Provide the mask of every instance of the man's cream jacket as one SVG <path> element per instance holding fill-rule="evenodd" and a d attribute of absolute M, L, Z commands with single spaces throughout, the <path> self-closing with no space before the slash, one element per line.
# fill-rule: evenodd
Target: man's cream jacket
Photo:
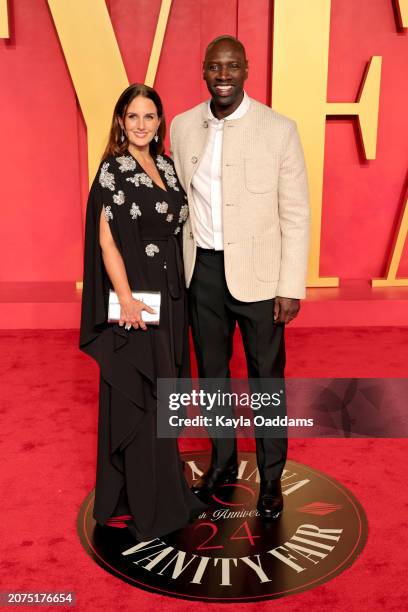
<path fill-rule="evenodd" d="M 236 299 L 246 302 L 265 300 L 278 296 L 303 299 L 305 292 L 309 239 L 310 217 L 307 178 L 302 148 L 295 123 L 252 98 L 250 108 L 242 118 L 225 121 L 223 133 L 222 176 L 223 226 L 225 274 L 229 291 Z M 205 102 L 175 117 L 171 125 L 171 148 L 177 174 L 189 200 L 189 217 L 184 226 L 183 247 L 186 285 L 191 283 L 196 257 L 196 245 L 194 237 L 194 212 L 191 180 L 203 154 L 209 132 L 207 110 L 209 105 Z"/>

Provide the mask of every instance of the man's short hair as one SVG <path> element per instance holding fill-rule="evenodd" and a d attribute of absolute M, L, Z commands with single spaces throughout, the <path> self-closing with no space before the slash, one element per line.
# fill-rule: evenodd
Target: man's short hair
<path fill-rule="evenodd" d="M 238 47 L 242 53 L 244 57 L 245 61 L 247 61 L 245 48 L 241 41 L 235 37 L 231 35 L 221 35 L 212 40 L 208 45 L 205 52 L 205 58 L 210 50 L 219 43 L 225 41 L 234 43 L 236 47 Z"/>

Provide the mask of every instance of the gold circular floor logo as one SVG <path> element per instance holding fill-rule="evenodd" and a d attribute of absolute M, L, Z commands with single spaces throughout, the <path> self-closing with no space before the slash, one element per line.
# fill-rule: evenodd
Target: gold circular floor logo
<path fill-rule="evenodd" d="M 164 537 L 147 542 L 137 542 L 128 530 L 97 526 L 92 516 L 93 491 L 82 504 L 78 520 L 78 528 L 82 544 L 95 561 L 108 572 L 136 587 L 164 595 L 193 600 L 222 603 L 259 601 L 290 595 L 313 588 L 333 578 L 350 566 L 362 550 L 367 538 L 367 521 L 364 511 L 354 495 L 336 480 L 308 466 L 288 460 L 282 478 L 282 489 L 284 500 L 284 511 L 278 521 L 262 522 L 256 509 L 259 487 L 255 453 L 240 453 L 239 475 L 236 484 L 222 486 L 213 497 L 213 505 L 185 528 Z M 207 452 L 194 451 L 183 454 L 186 476 L 191 484 L 206 468 L 210 459 Z"/>

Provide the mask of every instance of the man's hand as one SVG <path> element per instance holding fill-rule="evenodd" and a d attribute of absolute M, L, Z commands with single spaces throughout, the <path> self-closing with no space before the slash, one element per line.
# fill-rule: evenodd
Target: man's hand
<path fill-rule="evenodd" d="M 300 309 L 300 300 L 298 299 L 275 296 L 274 313 L 274 319 L 275 323 L 288 323 L 296 317 Z"/>

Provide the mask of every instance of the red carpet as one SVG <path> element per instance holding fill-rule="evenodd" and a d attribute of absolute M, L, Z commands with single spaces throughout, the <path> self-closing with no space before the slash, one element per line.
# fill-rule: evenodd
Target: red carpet
<path fill-rule="evenodd" d="M 77 331 L 14 331 L 0 333 L 1 349 L 0 363 L 3 376 L 1 399 L 1 487 L 3 504 L 0 571 L 1 591 L 76 591 L 77 597 L 76 610 L 91 612 L 98 610 L 120 611 L 181 610 L 204 610 L 208 605 L 153 595 L 126 584 L 105 572 L 90 559 L 81 546 L 76 531 L 77 513 L 84 498 L 94 486 L 97 409 L 97 367 L 77 351 Z M 328 473 L 350 488 L 365 508 L 369 524 L 369 538 L 365 549 L 354 565 L 330 582 L 305 593 L 279 600 L 241 605 L 211 604 L 213 610 L 278 610 L 299 611 L 304 609 L 325 611 L 398 610 L 406 609 L 407 596 L 406 569 L 408 562 L 407 530 L 408 490 L 406 483 L 407 440 L 291 440 L 289 447 L 289 457 Z M 377 328 L 352 329 L 287 329 L 288 376 L 313 377 L 405 377 L 408 360 L 408 328 Z M 234 361 L 233 375 L 244 375 L 242 359 L 237 355 Z"/>

